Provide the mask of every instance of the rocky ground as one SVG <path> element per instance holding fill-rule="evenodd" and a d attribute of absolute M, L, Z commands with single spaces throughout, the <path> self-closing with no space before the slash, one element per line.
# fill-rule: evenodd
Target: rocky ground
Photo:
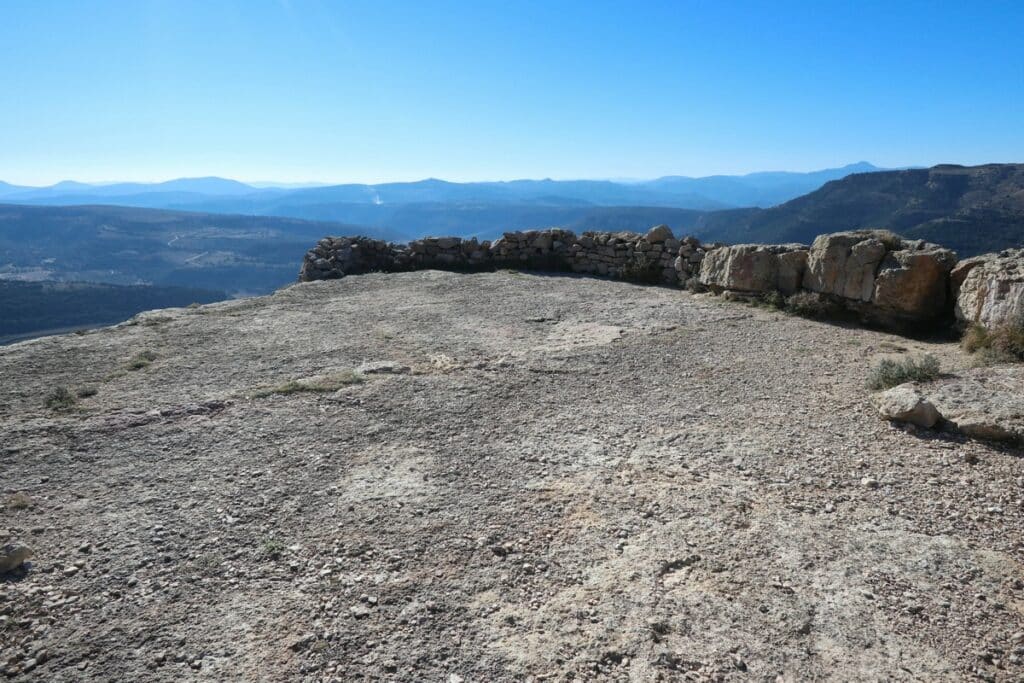
<path fill-rule="evenodd" d="M 35 551 L 30 566 L 0 579 L 0 672 L 17 681 L 337 680 L 468 681 L 543 680 L 1021 680 L 1024 676 L 1022 453 L 944 433 L 890 425 L 877 417 L 864 382 L 879 357 L 929 351 L 950 371 L 967 365 L 954 343 L 913 341 L 880 332 L 809 321 L 704 295 L 602 280 L 505 273 L 466 275 L 426 271 L 301 284 L 265 298 L 148 313 L 131 324 L 0 347 L 0 543 L 25 543 Z M 352 369 L 381 360 L 384 372 L 353 374 Z M 85 395 L 71 400 L 53 393 L 60 386 Z"/>

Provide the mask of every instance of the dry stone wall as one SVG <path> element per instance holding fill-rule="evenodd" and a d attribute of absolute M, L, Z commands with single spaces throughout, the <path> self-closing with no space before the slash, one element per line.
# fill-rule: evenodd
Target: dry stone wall
<path fill-rule="evenodd" d="M 390 272 L 435 268 L 440 269 L 474 271 L 508 267 L 586 273 L 637 282 L 683 285 L 695 277 L 706 252 L 705 246 L 691 236 L 678 241 L 667 226 L 656 226 L 644 234 L 629 232 L 585 232 L 578 236 L 571 231 L 556 229 L 509 232 L 493 242 L 447 237 L 430 237 L 404 244 L 394 244 L 363 237 L 330 237 L 322 239 L 305 257 L 300 274 L 301 281 L 336 278 L 375 271 Z"/>
<path fill-rule="evenodd" d="M 299 280 L 329 279 L 376 271 L 389 272 L 428 269 L 475 271 L 511 268 L 581 273 L 643 283 L 685 287 L 745 297 L 811 297 L 834 310 L 847 310 L 865 322 L 895 330 L 913 332 L 953 321 L 954 310 L 962 324 L 974 322 L 991 325 L 1024 320 L 1024 249 L 985 255 L 957 264 L 956 253 L 937 245 L 903 238 L 887 230 L 859 230 L 820 235 L 812 245 L 707 245 L 692 237 L 677 239 L 667 226 L 656 226 L 643 234 L 632 232 L 574 232 L 557 228 L 506 233 L 494 242 L 449 237 L 429 237 L 402 245 L 361 237 L 327 237 L 306 254 Z"/>

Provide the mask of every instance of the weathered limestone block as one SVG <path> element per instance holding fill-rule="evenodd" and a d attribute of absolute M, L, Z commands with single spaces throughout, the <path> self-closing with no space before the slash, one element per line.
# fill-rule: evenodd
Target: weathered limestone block
<path fill-rule="evenodd" d="M 955 252 L 926 242 L 906 240 L 886 230 L 857 230 L 818 236 L 810 249 L 803 281 L 804 289 L 842 299 L 847 308 L 856 312 L 866 321 L 892 328 L 898 328 L 938 320 L 949 311 L 949 274 L 956 262 Z"/>
<path fill-rule="evenodd" d="M 927 428 L 931 428 L 940 420 L 941 416 L 935 406 L 927 400 L 910 384 L 904 384 L 875 395 L 872 400 L 882 416 L 889 420 L 908 423 Z"/>
<path fill-rule="evenodd" d="M 803 288 L 816 292 L 835 295 L 843 298 L 865 302 L 871 301 L 876 273 L 888 250 L 898 248 L 901 238 L 886 230 L 857 230 L 821 235 L 815 239 L 810 249 L 803 284 Z"/>
<path fill-rule="evenodd" d="M 951 282 L 955 298 L 955 315 L 961 324 L 977 323 L 991 328 L 1006 325 L 1024 325 L 1024 249 L 1009 249 L 996 253 L 985 254 L 962 262 L 952 271 Z"/>
<path fill-rule="evenodd" d="M 883 315 L 901 317 L 913 320 L 929 320 L 942 316 L 948 309 L 949 274 L 956 262 L 955 252 L 922 241 L 903 241 L 901 249 L 889 252 L 881 264 L 874 285 L 872 304 L 878 308 Z"/>
<path fill-rule="evenodd" d="M 700 265 L 700 282 L 714 290 L 725 290 L 748 293 L 765 293 L 771 291 L 779 291 L 789 295 L 798 289 L 807 256 L 807 246 L 797 244 L 777 245 L 765 245 L 750 244 L 724 247 L 707 252 Z"/>

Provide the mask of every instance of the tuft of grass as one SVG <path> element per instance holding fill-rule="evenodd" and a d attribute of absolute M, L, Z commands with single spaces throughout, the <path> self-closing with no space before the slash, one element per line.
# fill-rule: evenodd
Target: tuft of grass
<path fill-rule="evenodd" d="M 21 492 L 16 492 L 8 497 L 5 503 L 6 507 L 13 510 L 22 510 L 30 508 L 34 505 L 34 501 L 27 493 Z"/>
<path fill-rule="evenodd" d="M 61 386 L 53 390 L 45 399 L 45 406 L 49 409 L 55 411 L 66 411 L 70 410 L 76 405 L 77 398 L 67 387 Z"/>
<path fill-rule="evenodd" d="M 894 359 L 883 359 L 873 367 L 868 382 L 869 387 L 874 390 L 883 390 L 911 381 L 923 382 L 932 381 L 940 375 L 940 365 L 938 359 L 929 353 L 918 358 Z"/>
<path fill-rule="evenodd" d="M 979 325 L 973 325 L 966 331 L 961 340 L 961 348 L 974 356 L 975 365 L 990 365 L 1024 361 L 1024 322 L 1020 322 L 989 328 Z"/>
<path fill-rule="evenodd" d="M 130 371 L 138 370 L 149 366 L 158 357 L 156 353 L 147 349 L 137 354 L 130 359 L 127 366 Z"/>
<path fill-rule="evenodd" d="M 289 381 L 279 385 L 258 388 L 251 394 L 253 398 L 262 398 L 273 395 L 288 395 L 298 393 L 329 393 L 350 385 L 362 383 L 366 380 L 363 375 L 352 370 L 345 370 L 340 372 L 316 377 Z"/>

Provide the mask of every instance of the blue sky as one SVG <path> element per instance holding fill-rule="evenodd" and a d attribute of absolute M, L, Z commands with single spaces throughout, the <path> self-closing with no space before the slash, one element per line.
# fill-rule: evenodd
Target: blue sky
<path fill-rule="evenodd" d="M 865 159 L 882 166 L 1024 160 L 1024 2 L 784 2 L 605 2 L 509 1 L 329 2 L 325 0 L 9 1 L 0 9 L 0 180 L 38 185 L 62 180 L 158 180 L 182 176 L 219 175 L 248 180 L 370 182 L 438 177 L 452 179 L 647 177 L 823 168 Z"/>

